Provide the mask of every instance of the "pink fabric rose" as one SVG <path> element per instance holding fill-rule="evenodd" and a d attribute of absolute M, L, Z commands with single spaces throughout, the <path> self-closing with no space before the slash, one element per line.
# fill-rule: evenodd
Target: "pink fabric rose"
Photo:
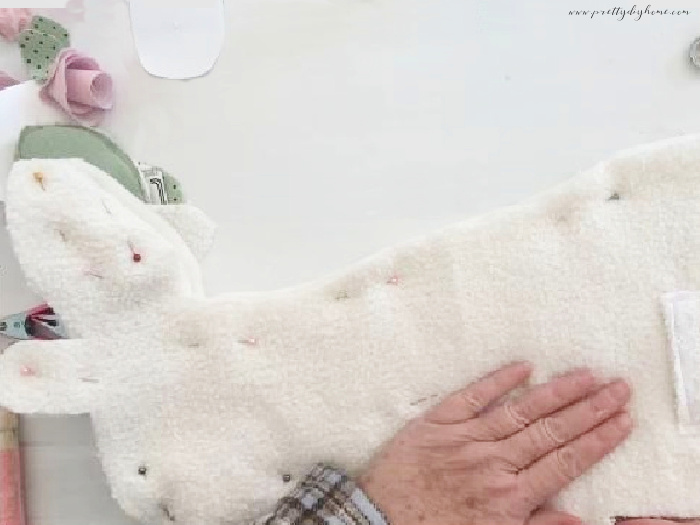
<path fill-rule="evenodd" d="M 71 48 L 65 48 L 60 52 L 55 61 L 46 83 L 42 88 L 41 95 L 44 100 L 55 102 L 73 119 L 84 125 L 95 126 L 101 122 L 107 111 L 113 107 L 113 90 L 112 79 L 110 75 L 102 71 L 95 60 Z"/>
<path fill-rule="evenodd" d="M 7 74 L 3 71 L 0 71 L 0 91 L 8 87 L 19 84 L 20 82 Z"/>
<path fill-rule="evenodd" d="M 0 8 L 0 35 L 7 40 L 13 41 L 17 39 L 18 35 L 30 25 L 33 15 L 31 9 L 21 8 Z"/>

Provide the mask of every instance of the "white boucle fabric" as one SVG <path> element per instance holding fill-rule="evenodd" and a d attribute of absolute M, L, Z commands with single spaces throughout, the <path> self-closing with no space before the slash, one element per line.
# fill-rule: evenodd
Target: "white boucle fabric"
<path fill-rule="evenodd" d="M 7 218 L 17 255 L 32 286 L 68 320 L 73 341 L 16 343 L 0 360 L 0 404 L 19 412 L 90 413 L 103 464 L 114 495 L 129 514 L 147 523 L 169 523 L 167 513 L 186 525 L 243 524 L 268 511 L 287 490 L 282 475 L 298 478 L 321 460 L 359 471 L 373 452 L 405 422 L 444 395 L 513 358 L 534 361 L 537 382 L 573 366 L 589 366 L 603 374 L 628 376 L 636 389 L 631 409 L 638 425 L 629 441 L 565 492 L 556 503 L 593 525 L 608 525 L 614 516 L 700 516 L 700 437 L 681 434 L 676 417 L 673 364 L 667 344 L 662 297 L 671 291 L 700 289 L 700 136 L 680 138 L 628 151 L 527 202 L 471 220 L 379 254 L 331 277 L 272 293 L 204 297 L 197 260 L 179 231 L 187 220 L 162 219 L 163 208 L 141 204 L 104 173 L 78 160 L 37 160 L 17 162 L 8 178 Z M 199 215 L 204 240 L 212 227 Z M 184 207 L 166 214 L 193 213 Z"/>

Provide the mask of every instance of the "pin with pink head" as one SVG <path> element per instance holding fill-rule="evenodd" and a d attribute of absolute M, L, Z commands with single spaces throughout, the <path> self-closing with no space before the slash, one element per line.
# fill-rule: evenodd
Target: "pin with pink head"
<path fill-rule="evenodd" d="M 33 377 L 37 375 L 36 371 L 31 367 L 25 365 L 20 368 L 20 375 L 23 377 Z"/>

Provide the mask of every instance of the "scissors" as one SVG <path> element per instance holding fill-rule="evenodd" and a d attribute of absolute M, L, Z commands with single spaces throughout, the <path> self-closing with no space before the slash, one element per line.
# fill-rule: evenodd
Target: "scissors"
<path fill-rule="evenodd" d="M 16 340 L 29 340 L 33 339 L 46 340 L 65 339 L 67 336 L 64 325 L 51 307 L 44 304 L 25 311 L 0 318 L 0 335 Z"/>

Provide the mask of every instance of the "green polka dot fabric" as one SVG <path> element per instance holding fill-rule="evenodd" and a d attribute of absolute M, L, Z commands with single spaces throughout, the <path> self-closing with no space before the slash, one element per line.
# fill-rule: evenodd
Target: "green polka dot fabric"
<path fill-rule="evenodd" d="M 22 59 L 29 70 L 32 78 L 40 82 L 46 81 L 53 62 L 60 51 L 71 44 L 68 31 L 58 23 L 44 17 L 37 16 L 33 18 L 31 26 L 20 34 L 19 41 Z"/>
<path fill-rule="evenodd" d="M 184 194 L 180 182 L 176 178 L 171 175 L 167 173 L 163 173 L 163 176 L 165 192 L 167 196 L 168 204 L 180 204 L 184 202 Z"/>
<path fill-rule="evenodd" d="M 63 48 L 70 45 L 70 40 L 69 31 L 60 24 L 50 19 L 40 16 L 35 16 L 32 21 L 31 29 L 44 34 L 52 36 L 61 43 Z"/>

